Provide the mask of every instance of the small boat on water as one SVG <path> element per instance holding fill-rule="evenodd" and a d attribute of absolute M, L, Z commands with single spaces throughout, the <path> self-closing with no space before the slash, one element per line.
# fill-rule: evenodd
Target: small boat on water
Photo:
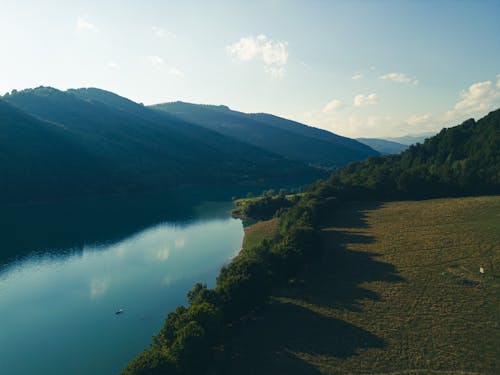
<path fill-rule="evenodd" d="M 116 311 L 115 314 L 116 315 L 122 314 L 124 311 L 123 309 L 120 309 Z"/>

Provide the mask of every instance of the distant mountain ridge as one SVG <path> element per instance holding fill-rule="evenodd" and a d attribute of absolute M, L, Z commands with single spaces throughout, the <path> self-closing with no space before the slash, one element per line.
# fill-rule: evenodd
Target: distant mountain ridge
<path fill-rule="evenodd" d="M 372 138 L 356 138 L 356 140 L 369 146 L 375 150 L 382 154 L 398 154 L 407 149 L 408 145 L 403 144 L 392 141 L 388 141 L 384 139 Z"/>
<path fill-rule="evenodd" d="M 191 122 L 230 137 L 280 155 L 291 160 L 297 160 L 312 165 L 328 167 L 339 167 L 353 161 L 358 161 L 379 153 L 369 147 L 352 139 L 339 136 L 324 130 L 308 126 L 300 123 L 264 113 L 250 114 L 234 111 L 225 106 L 201 105 L 182 102 L 165 103 L 151 106 L 155 110 L 166 112 L 186 121 Z"/>
<path fill-rule="evenodd" d="M 174 114 L 144 106 L 110 92 L 94 88 L 74 89 L 62 91 L 47 86 L 9 93 L 0 99 L 0 177 L 0 203 L 15 203 L 75 197 L 85 194 L 101 194 L 159 190 L 187 186 L 216 186 L 222 184 L 252 184 L 280 180 L 286 181 L 310 180 L 325 175 L 324 168 L 340 164 L 375 152 L 363 145 L 360 156 L 354 152 L 334 160 L 335 152 L 326 150 L 325 144 L 335 150 L 335 144 L 315 138 L 323 131 L 311 129 L 314 136 L 304 138 L 301 142 L 297 133 L 310 128 L 294 122 L 294 131 L 279 130 L 289 121 L 269 115 L 269 120 L 279 124 L 269 128 L 286 138 L 287 143 L 278 138 L 279 147 L 261 147 L 254 142 L 248 142 L 243 138 L 232 137 Z M 321 158 L 317 152 L 309 158 L 304 157 L 321 145 Z M 235 116 L 234 111 L 222 106 L 218 110 Z M 341 138 L 324 131 L 325 140 Z M 281 152 L 287 147 L 294 150 L 285 156 Z M 269 127 L 261 122 L 253 119 L 255 126 Z M 231 126 L 231 121 L 227 118 L 220 126 Z M 253 137 L 267 137 L 267 132 L 257 133 Z M 237 116 L 246 117 L 245 113 Z"/>
<path fill-rule="evenodd" d="M 386 140 L 406 145 L 410 145 L 418 143 L 423 143 L 426 139 L 431 137 L 437 134 L 439 132 L 437 131 L 433 132 L 428 132 L 417 134 L 413 134 L 415 135 L 409 134 L 404 136 L 398 137 L 389 137 L 383 138 Z"/>

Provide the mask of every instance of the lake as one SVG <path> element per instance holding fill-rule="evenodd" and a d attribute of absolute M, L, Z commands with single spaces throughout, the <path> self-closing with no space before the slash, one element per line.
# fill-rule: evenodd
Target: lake
<path fill-rule="evenodd" d="M 12 375 L 35 374 L 113 374 L 119 372 L 127 362 L 148 346 L 152 337 L 161 327 L 168 312 L 187 301 L 186 293 L 198 280 L 213 287 L 220 267 L 234 256 L 241 247 L 243 235 L 242 222 L 227 215 L 232 206 L 230 201 L 208 202 L 201 196 L 167 198 L 151 196 L 132 198 L 94 199 L 60 204 L 4 208 L 0 214 L 1 239 L 0 264 L 0 373 Z M 119 308 L 125 311 L 119 315 L 114 314 Z"/>

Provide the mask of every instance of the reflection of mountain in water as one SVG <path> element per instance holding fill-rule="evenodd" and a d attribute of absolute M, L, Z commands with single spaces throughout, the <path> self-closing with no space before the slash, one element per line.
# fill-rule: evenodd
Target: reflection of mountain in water
<path fill-rule="evenodd" d="M 121 197 L 105 197 L 65 202 L 15 207 L 3 207 L 0 213 L 0 226 L 2 230 L 2 244 L 0 248 L 0 267 L 14 259 L 23 257 L 36 252 L 55 251 L 59 253 L 81 251 L 84 246 L 116 242 L 148 227 L 164 222 L 171 222 L 181 226 L 208 218 L 228 218 L 228 211 L 232 208 L 230 200 L 233 195 L 244 195 L 243 191 L 220 191 L 203 192 L 180 190 L 161 194 L 140 195 Z"/>

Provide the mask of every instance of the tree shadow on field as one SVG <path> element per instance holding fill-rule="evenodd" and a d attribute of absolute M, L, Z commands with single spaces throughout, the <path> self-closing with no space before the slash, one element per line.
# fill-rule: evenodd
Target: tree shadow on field
<path fill-rule="evenodd" d="M 225 364 L 224 374 L 320 374 L 316 368 L 293 353 L 299 353 L 339 357 L 343 358 L 356 355 L 356 348 L 377 348 L 384 347 L 384 341 L 375 335 L 351 324 L 338 319 L 325 316 L 298 305 L 274 300 L 270 304 L 262 316 L 246 323 L 240 327 L 233 342 L 228 343 Z"/>
<path fill-rule="evenodd" d="M 372 333 L 354 325 L 331 316 L 332 309 L 337 310 L 362 311 L 362 300 L 380 301 L 381 297 L 373 291 L 360 286 L 367 282 L 401 282 L 405 280 L 398 275 L 394 265 L 377 261 L 378 254 L 363 251 L 363 245 L 373 243 L 375 238 L 361 231 L 368 227 L 367 212 L 381 206 L 377 203 L 355 203 L 341 208 L 325 221 L 326 225 L 322 233 L 323 247 L 322 258 L 310 266 L 294 287 L 278 291 L 270 304 L 260 317 L 241 325 L 234 341 L 228 345 L 227 373 L 250 374 L 319 374 L 318 369 L 293 353 L 301 353 L 302 358 L 310 355 L 343 358 L 357 355 L 358 350 L 366 348 L 382 348 L 386 346 L 385 341 Z M 355 244 L 359 251 L 348 250 L 350 244 Z"/>

